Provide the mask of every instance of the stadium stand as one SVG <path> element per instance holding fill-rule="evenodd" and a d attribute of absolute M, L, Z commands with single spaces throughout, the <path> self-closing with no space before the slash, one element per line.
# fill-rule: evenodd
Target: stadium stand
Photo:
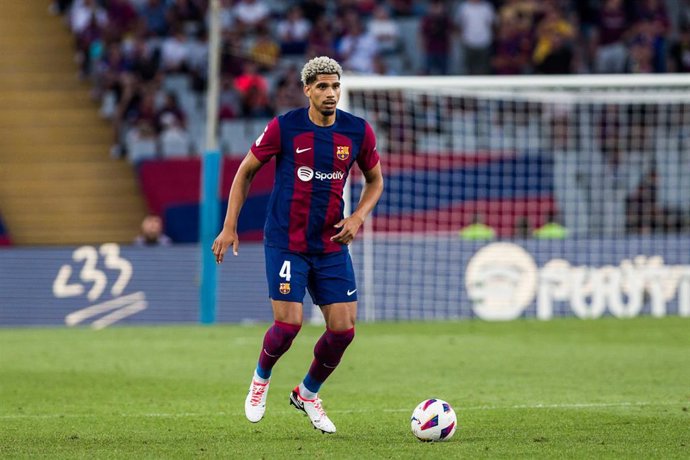
<path fill-rule="evenodd" d="M 538 0 L 394 1 L 333 1 L 323 2 L 256 0 L 222 1 L 221 89 L 218 133 L 222 150 L 228 156 L 243 156 L 268 119 L 305 103 L 299 92 L 299 66 L 313 55 L 328 54 L 341 60 L 347 72 L 390 75 L 461 74 L 583 74 L 601 72 L 639 73 L 681 71 L 690 23 L 688 2 L 672 0 L 586 2 Z M 167 202 L 163 208 L 157 205 L 163 184 L 150 189 L 150 164 L 160 165 L 159 159 L 194 156 L 203 151 L 205 130 L 206 14 L 207 0 L 59 0 L 52 8 L 66 20 L 76 40 L 83 76 L 91 80 L 101 107 L 101 115 L 112 123 L 115 141 L 111 149 L 112 156 L 126 158 L 132 165 L 142 165 L 140 180 L 151 211 L 166 216 L 166 232 L 178 241 L 190 241 L 191 227 L 176 232 L 198 211 L 198 198 Z M 451 197 L 446 210 L 413 210 L 417 212 L 455 212 L 470 201 L 498 208 L 527 200 L 538 202 L 539 215 L 530 215 L 532 225 L 540 225 L 553 210 L 553 183 L 540 179 L 533 190 L 520 190 L 509 185 L 490 192 L 497 196 Z M 463 161 L 462 155 L 475 139 L 462 131 L 462 151 L 454 145 L 460 136 L 451 136 L 448 150 L 433 151 L 441 143 L 436 132 L 417 135 L 414 152 L 389 148 L 389 156 L 428 154 L 447 156 L 455 166 Z M 527 161 L 542 174 L 554 165 L 533 151 L 526 160 L 492 155 L 491 164 L 452 171 L 470 177 L 507 167 L 503 162 Z M 510 236 L 525 216 L 519 212 L 492 223 L 501 236 Z M 361 41 L 372 45 L 360 49 L 355 45 Z"/>
<path fill-rule="evenodd" d="M 73 59 L 73 38 L 58 21 L 46 13 L 47 2 L 14 2 L 3 2 L 0 18 L 0 101 L 0 208 L 14 244 L 77 244 L 102 241 L 130 242 L 144 213 L 143 204 L 132 168 L 110 158 L 108 152 L 113 129 L 99 118 L 87 84 L 78 80 Z"/>

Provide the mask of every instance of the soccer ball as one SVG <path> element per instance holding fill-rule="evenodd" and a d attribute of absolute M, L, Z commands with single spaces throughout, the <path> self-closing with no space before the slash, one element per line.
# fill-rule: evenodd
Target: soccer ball
<path fill-rule="evenodd" d="M 450 439 L 456 431 L 457 425 L 457 417 L 452 407 L 445 401 L 438 399 L 427 399 L 419 404 L 414 410 L 411 417 L 411 428 L 412 432 L 419 440 L 427 442 L 434 441 L 446 441 Z"/>

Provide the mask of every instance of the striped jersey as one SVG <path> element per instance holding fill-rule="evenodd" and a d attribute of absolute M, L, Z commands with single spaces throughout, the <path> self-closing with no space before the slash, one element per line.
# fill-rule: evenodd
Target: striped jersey
<path fill-rule="evenodd" d="M 379 161 L 374 133 L 370 125 L 363 119 L 337 109 L 335 123 L 327 127 L 318 126 L 309 119 L 308 108 L 300 108 L 274 118 L 255 142 L 250 149 L 254 156 L 263 163 L 276 156 L 275 181 L 268 205 L 264 234 L 264 241 L 266 245 L 303 253 L 325 253 L 341 251 L 346 246 L 329 240 L 340 231 L 333 226 L 343 218 L 344 201 L 343 196 L 344 186 L 350 170 L 354 163 L 364 172 L 371 170 Z"/>

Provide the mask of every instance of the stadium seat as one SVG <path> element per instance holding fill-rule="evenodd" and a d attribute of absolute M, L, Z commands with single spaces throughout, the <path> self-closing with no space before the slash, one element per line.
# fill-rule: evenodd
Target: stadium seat
<path fill-rule="evenodd" d="M 160 144 L 161 154 L 163 158 L 170 158 L 187 157 L 190 153 L 191 140 L 188 134 L 184 132 L 179 133 L 172 133 L 168 135 L 164 132 L 160 137 Z"/>
<path fill-rule="evenodd" d="M 223 121 L 220 125 L 219 132 L 221 147 L 224 153 L 234 156 L 244 156 L 249 148 L 249 145 L 246 141 L 247 133 L 245 121 L 240 119 Z"/>

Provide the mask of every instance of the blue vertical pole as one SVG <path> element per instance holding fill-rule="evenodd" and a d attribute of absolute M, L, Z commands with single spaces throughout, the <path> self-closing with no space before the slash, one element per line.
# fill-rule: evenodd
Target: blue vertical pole
<path fill-rule="evenodd" d="M 199 229 L 201 248 L 200 323 L 205 324 L 213 324 L 216 320 L 216 299 L 217 277 L 215 259 L 211 249 L 215 237 L 219 230 L 219 182 L 222 159 L 216 136 L 218 115 L 220 36 L 220 0 L 211 0 L 209 5 L 210 11 L 209 49 L 206 127 L 206 146 L 202 162 L 201 185 L 201 203 Z"/>
<path fill-rule="evenodd" d="M 216 319 L 216 297 L 217 271 L 215 257 L 211 249 L 214 240 L 219 230 L 219 213 L 220 201 L 218 196 L 221 159 L 221 153 L 217 151 L 205 151 L 202 162 L 202 191 L 200 217 L 200 236 L 202 260 L 200 296 L 200 323 L 205 324 L 213 324 Z"/>

